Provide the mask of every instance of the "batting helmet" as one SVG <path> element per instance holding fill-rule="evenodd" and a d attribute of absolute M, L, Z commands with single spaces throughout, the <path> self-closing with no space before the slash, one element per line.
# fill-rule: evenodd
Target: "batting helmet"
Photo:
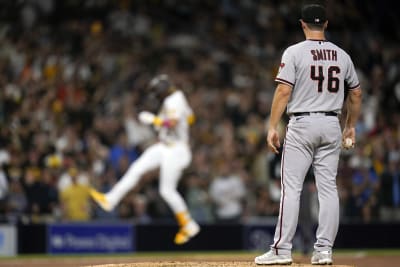
<path fill-rule="evenodd" d="M 169 75 L 163 74 L 159 74 L 161 75 L 158 75 L 151 80 L 149 84 L 149 89 L 159 95 L 168 92 L 172 85 L 168 76 Z"/>

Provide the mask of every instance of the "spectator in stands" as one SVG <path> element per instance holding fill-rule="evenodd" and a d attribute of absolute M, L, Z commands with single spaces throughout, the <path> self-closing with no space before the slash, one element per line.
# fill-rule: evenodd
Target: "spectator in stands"
<path fill-rule="evenodd" d="M 185 198 L 187 201 L 188 207 L 191 213 L 193 218 L 198 222 L 203 223 L 209 223 L 213 221 L 213 217 L 210 197 L 208 193 L 208 179 L 199 175 L 193 173 L 188 175 L 186 183 Z"/>
<path fill-rule="evenodd" d="M 117 177 L 121 177 L 125 172 L 131 163 L 136 160 L 139 154 L 135 147 L 129 146 L 128 140 L 125 131 L 121 131 L 117 136 L 117 142 L 111 148 L 109 154 L 109 161 L 111 165 L 117 172 Z M 123 162 L 121 161 L 125 161 L 125 165 Z"/>
<path fill-rule="evenodd" d="M 389 155 L 386 169 L 381 178 L 380 202 L 381 206 L 380 211 L 380 216 L 381 220 L 388 221 L 400 221 L 400 154 L 398 151 L 394 152 L 392 151 Z"/>
<path fill-rule="evenodd" d="M 8 219 L 12 222 L 17 222 L 21 220 L 21 219 L 26 213 L 28 202 L 22 186 L 19 180 L 11 180 L 10 183 L 10 193 L 7 202 L 6 210 Z"/>
<path fill-rule="evenodd" d="M 0 211 L 1 217 L 0 215 L 0 220 L 4 220 L 6 218 L 2 218 L 5 213 L 6 213 L 7 209 L 7 197 L 9 189 L 8 181 L 6 176 L 5 173 L 1 167 L 0 169 Z"/>
<path fill-rule="evenodd" d="M 51 178 L 50 175 L 46 169 L 41 170 L 37 168 L 28 168 L 25 172 L 23 181 L 24 185 L 24 189 L 27 199 L 28 204 L 27 211 L 30 214 L 33 221 L 38 222 L 47 221 L 45 220 L 50 219 L 54 211 L 58 204 L 58 199 L 56 191 L 54 185 L 50 182 Z"/>
<path fill-rule="evenodd" d="M 279 203 L 272 200 L 272 199 L 269 194 L 269 190 L 268 186 L 261 186 L 257 189 L 256 194 L 256 206 L 255 215 L 260 217 L 273 216 L 277 216 L 279 213 Z"/>
<path fill-rule="evenodd" d="M 145 224 L 151 223 L 152 219 L 148 213 L 147 206 L 147 198 L 143 195 L 137 195 L 132 199 L 133 213 L 133 218 L 136 223 Z"/>
<path fill-rule="evenodd" d="M 88 221 L 91 217 L 91 204 L 89 191 L 90 187 L 87 185 L 79 183 L 78 178 L 78 171 L 75 167 L 71 167 L 68 171 L 71 178 L 71 183 L 67 185 L 63 189 L 60 193 L 60 200 L 62 208 L 63 215 L 63 219 L 67 221 Z"/>
<path fill-rule="evenodd" d="M 216 176 L 210 184 L 209 193 L 215 207 L 215 214 L 217 223 L 236 223 L 240 222 L 243 210 L 243 201 L 246 193 L 246 189 L 242 180 L 241 177 L 231 172 L 232 167 L 230 163 L 222 160 L 218 167 L 218 172 Z"/>
<path fill-rule="evenodd" d="M 380 183 L 379 178 L 376 173 L 373 167 L 369 158 L 361 157 L 354 157 L 352 160 L 352 167 L 355 169 L 352 178 L 352 198 L 355 205 L 357 209 L 360 213 L 361 218 L 363 222 L 371 222 L 371 220 L 377 218 L 378 208 L 378 195 Z"/>
<path fill-rule="evenodd" d="M 177 1 L 163 1 L 121 6 L 116 1 L 107 0 L 85 5 L 82 1 L 40 1 L 52 4 L 45 8 L 40 3 L 39 12 L 32 12 L 31 4 L 5 4 L 0 31 L 0 159 L 8 161 L 9 167 L 5 172 L 10 181 L 21 180 L 28 203 L 27 213 L 35 209 L 36 197 L 32 200 L 32 191 L 41 181 L 36 176 L 47 168 L 54 168 L 59 184 L 63 184 L 68 175 L 59 176 L 58 172 L 68 168 L 71 160 L 78 158 L 93 169 L 94 182 L 110 187 L 116 182 L 114 167 L 120 168 L 113 155 L 113 166 L 106 160 L 111 158 L 109 151 L 117 152 L 119 134 L 126 134 L 129 148 L 136 147 L 154 137 L 149 130 L 135 125 L 136 110 L 154 105 L 154 101 L 145 101 L 144 86 L 153 73 L 171 72 L 181 87 L 190 89 L 188 96 L 197 117 L 197 122 L 193 127 L 193 155 L 200 155 L 198 162 L 195 158 L 190 169 L 210 183 L 216 170 L 216 161 L 222 158 L 228 161 L 258 162 L 257 166 L 245 166 L 245 172 L 251 170 L 248 195 L 255 195 L 257 186 L 266 184 L 271 188 L 269 198 L 279 201 L 279 158 L 272 159 L 257 146 L 257 140 L 263 140 L 262 118 L 267 118 L 274 85 L 270 83 L 275 75 L 279 51 L 297 38 L 296 1 L 215 1 L 186 3 L 184 8 L 176 8 Z M 400 102 L 399 41 L 397 13 L 391 4 L 377 6 L 373 0 L 349 4 L 349 0 L 329 2 L 331 14 L 339 19 L 330 28 L 329 39 L 342 44 L 346 51 L 351 51 L 357 66 L 361 82 L 366 90 L 364 106 L 368 108 L 358 126 L 357 148 L 370 152 L 365 156 L 371 160 L 379 180 L 385 162 L 391 149 L 388 141 L 399 147 Z M 359 185 L 348 183 L 348 174 L 338 172 L 338 193 L 349 198 L 341 205 L 351 204 L 351 192 L 359 190 Z M 141 191 L 146 195 L 149 215 L 155 218 L 162 217 L 161 207 L 154 208 L 152 194 L 157 185 L 149 182 Z M 245 205 L 246 216 L 257 216 L 256 205 Z M 85 17 L 67 14 L 63 8 L 84 12 Z M 358 206 L 351 212 L 344 212 L 343 216 L 357 213 L 362 207 Z M 54 160 L 56 167 L 46 165 L 46 158 Z M 265 159 L 272 163 L 270 168 L 262 169 Z M 388 16 L 378 17 L 371 13 L 377 10 Z M 388 128 L 395 129 L 390 137 L 386 134 Z M 183 188 L 190 193 L 191 186 Z M 355 219 L 361 219 L 361 211 Z M 350 205 L 344 210 L 353 210 Z"/>

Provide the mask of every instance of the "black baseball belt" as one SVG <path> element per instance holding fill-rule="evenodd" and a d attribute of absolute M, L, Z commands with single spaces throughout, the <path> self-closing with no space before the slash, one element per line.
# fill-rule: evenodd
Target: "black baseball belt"
<path fill-rule="evenodd" d="M 333 111 L 330 111 L 326 112 L 300 112 L 292 113 L 292 115 L 296 117 L 303 116 L 308 116 L 312 114 L 324 114 L 326 116 L 336 116 L 334 117 L 338 116 L 338 113 L 337 113 Z"/>

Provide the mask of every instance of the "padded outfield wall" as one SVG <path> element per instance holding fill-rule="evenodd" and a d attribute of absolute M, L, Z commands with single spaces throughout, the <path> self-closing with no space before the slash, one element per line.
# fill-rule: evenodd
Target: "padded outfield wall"
<path fill-rule="evenodd" d="M 18 254 L 46 254 L 61 254 L 98 253 L 102 254 L 150 251 L 202 251 L 263 250 L 271 241 L 273 237 L 274 224 L 258 224 L 202 225 L 202 231 L 190 242 L 182 246 L 176 246 L 172 241 L 178 227 L 173 224 L 134 225 L 127 223 L 81 223 L 79 224 L 24 224 L 16 225 L 16 245 Z M 400 224 L 387 224 L 378 223 L 374 224 L 342 224 L 339 229 L 335 248 L 355 248 L 359 249 L 378 248 L 400 248 L 398 241 L 400 234 Z M 297 231 L 294 242 L 295 251 L 301 248 L 301 236 Z"/>

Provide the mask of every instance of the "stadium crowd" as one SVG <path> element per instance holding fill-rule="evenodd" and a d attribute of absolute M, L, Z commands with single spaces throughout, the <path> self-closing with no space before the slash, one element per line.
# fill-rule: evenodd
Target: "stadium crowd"
<path fill-rule="evenodd" d="M 93 186 L 106 192 L 121 176 L 127 168 L 156 137 L 155 132 L 137 121 L 137 113 L 142 110 L 152 110 L 159 105 L 148 98 L 147 83 L 156 74 L 167 73 L 186 93 L 196 115 L 196 121 L 191 130 L 192 161 L 179 186 L 195 219 L 201 223 L 249 221 L 278 215 L 280 191 L 280 158 L 267 151 L 265 127 L 275 87 L 274 79 L 283 48 L 304 38 L 298 22 L 299 14 L 298 1 L 211 1 L 156 1 L 85 1 L 80 4 L 76 1 L 32 0 L 2 4 L 0 31 L 0 220 L 14 221 L 103 220 L 126 219 L 141 223 L 172 219 L 171 212 L 157 194 L 157 176 L 151 172 L 122 202 L 114 212 L 102 212 L 89 198 L 88 187 Z M 391 5 L 376 5 L 369 1 L 328 1 L 329 19 L 328 39 L 342 46 L 354 60 L 364 91 L 362 116 L 357 127 L 357 145 L 353 150 L 343 151 L 337 181 L 341 203 L 342 221 L 400 221 L 400 74 L 399 19 Z M 304 187 L 310 196 L 308 206 L 315 219 L 317 207 L 313 182 Z"/>

